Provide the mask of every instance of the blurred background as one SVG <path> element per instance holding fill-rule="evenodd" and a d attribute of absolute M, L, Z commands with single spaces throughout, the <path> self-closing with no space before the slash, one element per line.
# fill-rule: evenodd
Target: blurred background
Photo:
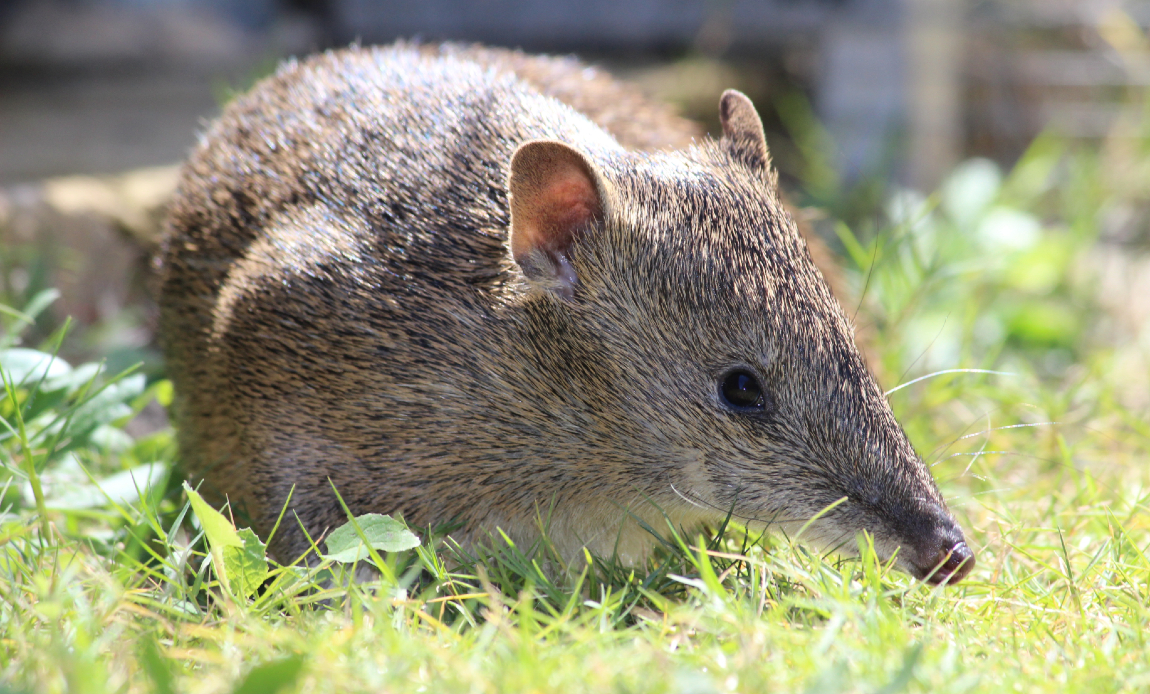
<path fill-rule="evenodd" d="M 961 158 L 977 153 L 1009 165 L 1038 133 L 1051 126 L 1073 138 L 1098 139 L 1111 131 L 1124 105 L 1150 81 L 1143 29 L 1150 20 L 1150 3 L 1118 0 L 589 0 L 576 3 L 548 0 L 148 0 L 5 0 L 0 6 L 0 182 L 7 185 L 74 173 L 105 173 L 170 163 L 183 157 L 203 119 L 212 116 L 226 91 L 245 85 L 279 59 L 353 42 L 380 43 L 403 37 L 476 41 L 539 52 L 574 53 L 627 74 L 700 118 L 713 120 L 715 94 L 736 84 L 760 101 L 768 118 L 778 97 L 803 94 L 837 145 L 837 165 L 851 178 L 883 166 L 903 183 L 929 190 Z"/>
<path fill-rule="evenodd" d="M 75 337 L 61 348 L 68 359 L 103 358 L 117 368 L 141 361 L 153 377 L 163 372 L 155 353 L 149 283 L 164 199 L 174 184 L 176 167 L 221 105 L 284 59 L 354 42 L 383 43 L 398 39 L 477 41 L 535 52 L 574 53 L 638 84 L 716 130 L 718 95 L 736 87 L 753 97 L 766 122 L 770 147 L 795 211 L 842 259 L 861 329 L 894 346 L 872 364 L 889 385 L 922 369 L 1011 364 L 1045 378 L 1069 379 L 1103 348 L 1123 399 L 1141 408 L 1150 398 L 1149 149 L 1145 114 L 1150 78 L 1150 0 L 1104 0 L 548 0 L 1 0 L 0 5 L 0 304 L 23 308 L 47 287 L 61 294 L 31 325 L 9 318 L 3 329 L 29 345 L 44 340 L 69 315 Z"/>

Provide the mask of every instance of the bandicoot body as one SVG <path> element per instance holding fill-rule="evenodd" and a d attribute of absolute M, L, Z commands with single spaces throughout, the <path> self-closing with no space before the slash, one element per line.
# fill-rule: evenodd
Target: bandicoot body
<path fill-rule="evenodd" d="M 352 511 L 400 514 L 414 524 L 458 523 L 454 537 L 468 543 L 498 528 L 523 544 L 537 538 L 542 523 L 561 553 L 574 557 L 582 547 L 637 563 L 648 554 L 653 539 L 635 520 L 689 526 L 726 517 L 794 530 L 833 504 L 806 531 L 805 539 L 850 550 L 861 530 L 873 534 L 878 552 L 920 578 L 955 581 L 967 573 L 974 559 L 927 469 L 908 441 L 854 344 L 851 327 L 779 199 L 759 116 L 745 96 L 728 91 L 719 104 L 724 137 L 691 142 L 696 127 L 575 61 L 478 48 L 401 46 L 339 50 L 286 66 L 228 106 L 189 159 L 171 209 L 163 258 L 161 333 L 177 396 L 175 410 L 182 456 L 203 489 L 267 534 L 291 492 L 290 513 L 271 546 L 283 561 L 303 553 L 309 545 L 293 514 L 314 538 L 346 521 L 332 484 Z"/>

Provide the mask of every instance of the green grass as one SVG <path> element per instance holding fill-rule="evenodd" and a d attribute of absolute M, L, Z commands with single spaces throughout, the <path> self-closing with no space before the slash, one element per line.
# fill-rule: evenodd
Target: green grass
<path fill-rule="evenodd" d="M 323 559 L 308 567 L 271 567 L 261 591 L 234 579 L 222 586 L 207 556 L 224 551 L 217 537 L 210 549 L 201 532 L 215 523 L 191 512 L 179 480 L 168 475 L 177 459 L 170 430 L 136 440 L 123 431 L 127 421 L 154 398 L 167 404 L 169 384 L 87 365 L 33 369 L 30 352 L 5 352 L 0 409 L 0 692 L 252 692 L 295 691 L 552 692 L 769 692 L 1150 691 L 1150 657 L 1144 627 L 1150 620 L 1150 421 L 1145 402 L 1150 344 L 1107 312 L 1090 257 L 1107 243 L 1107 222 L 1115 208 L 1141 210 L 1150 194 L 1128 178 L 1150 163 L 1144 139 L 1127 150 L 1077 150 L 1045 137 L 1005 176 L 984 161 L 964 164 L 934 197 L 893 195 L 884 209 L 846 215 L 833 201 L 848 198 L 825 164 L 799 172 L 801 202 L 821 209 L 820 230 L 839 243 L 860 301 L 858 320 L 879 358 L 875 366 L 891 392 L 892 405 L 936 475 L 978 555 L 978 567 L 961 586 L 934 590 L 878 563 L 862 536 L 858 561 L 820 555 L 785 537 L 760 537 L 731 526 L 707 538 L 674 536 L 646 569 L 632 572 L 595 559 L 559 575 L 546 548 L 516 548 L 497 538 L 481 557 L 462 556 L 435 534 L 416 550 L 369 556 L 380 578 L 359 584 L 348 579 L 356 567 Z M 41 334 L 31 347 L 51 356 L 68 337 L 65 330 L 29 332 L 52 294 L 7 296 L 2 350 Z M 977 369 L 1001 373 L 937 373 L 952 369 Z"/>

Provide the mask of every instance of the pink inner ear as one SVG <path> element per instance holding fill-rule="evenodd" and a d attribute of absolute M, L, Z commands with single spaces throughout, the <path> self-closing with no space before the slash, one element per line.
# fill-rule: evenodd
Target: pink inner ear
<path fill-rule="evenodd" d="M 578 164 L 556 162 L 527 200 L 520 200 L 524 214 L 523 225 L 513 239 L 513 254 L 518 258 L 537 250 L 565 254 L 571 246 L 576 231 L 602 213 L 597 192 L 586 171 Z"/>
<path fill-rule="evenodd" d="M 553 251 L 565 252 L 571 244 L 575 230 L 588 223 L 597 213 L 598 206 L 594 189 L 583 173 L 572 167 L 557 176 L 545 193 L 542 203 L 539 247 Z"/>

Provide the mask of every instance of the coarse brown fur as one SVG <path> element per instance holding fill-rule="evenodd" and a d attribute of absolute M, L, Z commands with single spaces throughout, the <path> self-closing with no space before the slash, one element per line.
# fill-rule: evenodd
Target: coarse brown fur
<path fill-rule="evenodd" d="M 779 200 L 758 116 L 746 98 L 731 92 L 723 98 L 724 139 L 695 141 L 696 127 L 578 62 L 474 47 L 397 47 L 335 51 L 286 66 L 228 107 L 189 159 L 171 210 L 163 260 L 161 335 L 178 397 L 174 407 L 184 461 L 206 491 L 267 534 L 294 486 L 290 509 L 314 537 L 347 520 L 329 486 L 333 482 L 353 513 L 398 513 L 417 525 L 460 522 L 456 537 L 466 543 L 498 527 L 522 543 L 536 538 L 542 515 L 559 550 L 571 557 L 582 547 L 633 562 L 646 557 L 653 539 L 627 516 L 690 526 L 726 515 L 793 530 L 841 498 L 847 499 L 811 525 L 809 540 L 850 549 L 859 530 L 873 533 L 879 553 L 919 576 L 960 578 L 974 561 L 929 472 L 907 440 L 853 343 L 851 327 Z M 754 411 L 732 410 L 719 386 L 732 370 L 755 374 L 765 393 Z M 307 549 L 306 537 L 289 518 L 272 542 L 273 553 L 288 561 Z"/>

